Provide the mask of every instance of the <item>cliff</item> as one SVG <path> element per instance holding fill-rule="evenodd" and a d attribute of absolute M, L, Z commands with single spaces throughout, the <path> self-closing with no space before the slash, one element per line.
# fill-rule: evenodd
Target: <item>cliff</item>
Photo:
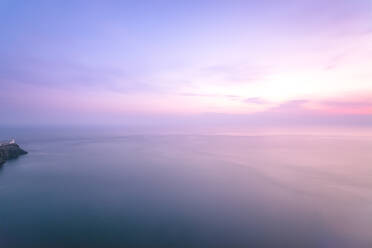
<path fill-rule="evenodd" d="M 0 145 L 0 165 L 1 165 L 7 161 L 7 160 L 16 158 L 21 155 L 26 154 L 27 154 L 27 152 L 20 148 L 19 145 L 15 144 L 7 144 L 3 145 Z"/>

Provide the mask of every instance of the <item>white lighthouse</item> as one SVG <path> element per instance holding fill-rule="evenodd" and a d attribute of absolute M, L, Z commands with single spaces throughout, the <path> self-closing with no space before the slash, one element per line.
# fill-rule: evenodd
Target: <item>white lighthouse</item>
<path fill-rule="evenodd" d="M 10 140 L 9 143 L 10 144 L 15 144 L 16 142 L 14 138 Z"/>

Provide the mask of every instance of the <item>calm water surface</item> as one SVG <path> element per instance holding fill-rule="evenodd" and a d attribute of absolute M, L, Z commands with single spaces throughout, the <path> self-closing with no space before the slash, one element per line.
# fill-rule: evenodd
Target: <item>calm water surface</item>
<path fill-rule="evenodd" d="M 218 135 L 111 135 L 103 133 L 87 134 L 76 132 L 43 132 L 39 130 L 4 130 L 0 131 L 0 139 L 14 135 L 29 154 L 6 163 L 0 170 L 0 248 L 43 247 L 273 247 L 372 247 L 372 136 L 283 135 L 234 136 Z"/>

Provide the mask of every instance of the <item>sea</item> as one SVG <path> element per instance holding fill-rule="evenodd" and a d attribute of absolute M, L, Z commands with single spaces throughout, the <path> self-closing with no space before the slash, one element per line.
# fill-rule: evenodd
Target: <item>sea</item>
<path fill-rule="evenodd" d="M 256 247 L 305 247 L 372 248 L 372 132 L 367 130 L 297 131 L 249 130 L 245 132 L 173 133 L 129 132 L 125 130 L 105 128 L 77 128 L 5 127 L 0 129 L 0 140 L 15 138 L 17 142 L 28 154 L 7 162 L 0 169 L 0 248 L 66 248 L 71 247 L 92 248 L 99 247 L 190 248 L 219 247 L 223 248 Z"/>

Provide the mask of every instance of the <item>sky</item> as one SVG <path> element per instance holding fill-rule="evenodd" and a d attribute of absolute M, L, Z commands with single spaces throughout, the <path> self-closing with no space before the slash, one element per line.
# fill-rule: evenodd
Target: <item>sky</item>
<path fill-rule="evenodd" d="M 293 0 L 244 0 L 212 0 L 187 1 L 167 0 L 162 1 L 68 0 L 0 0 L 0 125 L 55 124 L 62 125 L 89 124 L 138 125 L 162 125 L 178 123 L 205 125 L 251 125 L 255 126 L 306 125 L 351 125 L 372 126 L 372 0 Z"/>

